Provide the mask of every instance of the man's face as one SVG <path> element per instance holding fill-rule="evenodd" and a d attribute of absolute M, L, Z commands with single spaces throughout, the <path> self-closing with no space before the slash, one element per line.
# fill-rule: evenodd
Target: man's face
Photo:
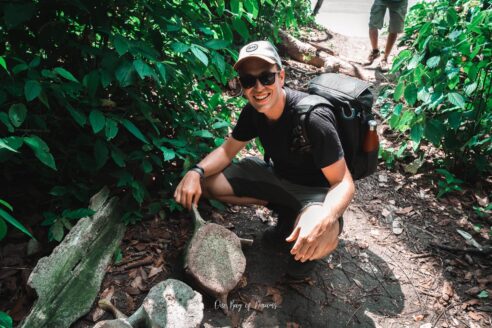
<path fill-rule="evenodd" d="M 259 112 L 267 115 L 272 113 L 272 107 L 275 111 L 281 104 L 283 110 L 283 89 L 285 74 L 284 70 L 280 70 L 275 64 L 271 64 L 259 58 L 250 58 L 241 64 L 238 70 L 239 76 L 245 76 L 250 75 L 249 78 L 253 77 L 264 76 L 264 77 L 270 72 L 276 72 L 273 84 L 269 85 L 265 85 L 260 82 L 261 78 L 254 81 L 254 86 L 247 88 L 247 86 L 243 85 L 244 95 L 252 106 Z"/>

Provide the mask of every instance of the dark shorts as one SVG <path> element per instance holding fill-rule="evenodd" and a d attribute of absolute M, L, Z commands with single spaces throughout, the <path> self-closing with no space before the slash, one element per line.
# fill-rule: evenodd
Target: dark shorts
<path fill-rule="evenodd" d="M 250 197 L 267 201 L 270 207 L 280 207 L 292 211 L 294 218 L 307 207 L 311 205 L 318 205 L 323 203 L 329 188 L 325 187 L 314 187 L 295 184 L 283 178 L 279 177 L 274 173 L 273 168 L 262 160 L 256 157 L 249 157 L 241 160 L 237 163 L 233 163 L 225 169 L 223 173 L 233 189 L 235 196 L 242 197 Z M 341 216 L 339 220 L 341 233 L 343 224 L 343 219 Z"/>

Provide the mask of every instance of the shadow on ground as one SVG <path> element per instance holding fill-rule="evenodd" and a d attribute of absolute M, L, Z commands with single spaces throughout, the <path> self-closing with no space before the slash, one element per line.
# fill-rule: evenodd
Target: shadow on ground
<path fill-rule="evenodd" d="M 337 251 L 328 258 L 318 262 L 311 278 L 302 282 L 289 281 L 285 276 L 288 256 L 265 248 L 258 240 L 265 225 L 239 215 L 235 224 L 237 234 L 245 238 L 255 234 L 255 243 L 244 250 L 247 260 L 247 266 L 243 286 L 230 293 L 228 301 L 229 315 L 224 314 L 222 310 L 223 304 L 214 299 L 205 297 L 205 316 L 203 323 L 205 327 L 221 327 L 225 326 L 242 327 L 377 327 L 371 316 L 395 317 L 403 310 L 404 297 L 398 281 L 390 268 L 383 259 L 367 249 L 362 249 L 351 241 L 342 239 Z"/>

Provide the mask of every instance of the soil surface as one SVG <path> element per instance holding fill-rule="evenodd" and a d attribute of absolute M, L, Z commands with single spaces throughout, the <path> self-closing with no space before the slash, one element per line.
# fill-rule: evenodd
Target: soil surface
<path fill-rule="evenodd" d="M 285 276 L 286 256 L 264 246 L 260 241 L 261 233 L 277 220 L 268 209 L 256 206 L 230 206 L 219 210 L 205 201 L 200 202 L 200 211 L 205 219 L 225 226 L 241 237 L 254 239 L 253 245 L 244 247 L 247 263 L 245 275 L 237 287 L 228 297 L 229 315 L 223 313 L 224 304 L 204 294 L 205 314 L 202 327 L 474 327 L 492 327 L 492 268 L 489 230 L 478 225 L 490 227 L 490 223 L 478 218 L 471 207 L 478 202 L 488 202 L 492 183 L 491 178 L 470 188 L 437 200 L 433 172 L 424 165 L 417 174 L 407 173 L 403 164 L 398 164 L 390 171 L 381 162 L 376 173 L 357 182 L 356 196 L 344 216 L 345 224 L 338 249 L 325 259 L 317 261 L 312 277 L 302 281 L 291 281 Z M 111 265 L 103 282 L 99 298 L 108 299 L 125 314 L 130 315 L 138 308 L 152 286 L 168 278 L 180 279 L 193 286 L 182 270 L 182 253 L 192 233 L 191 214 L 175 212 L 164 218 L 151 218 L 128 228 L 121 247 L 123 258 L 118 264 Z M 352 61 L 377 88 L 386 83 L 391 83 L 391 77 L 379 71 L 375 62 L 370 68 L 361 66 L 368 52 L 366 41 L 322 32 L 311 32 L 302 38 L 335 50 L 340 56 Z M 13 263 L 5 260 L 18 251 L 10 244 L 2 248 L 2 273 L 0 277 L 2 288 L 19 287 L 19 282 L 25 279 L 35 262 Z M 302 89 L 316 69 L 286 59 L 286 68 L 290 86 Z M 28 308 L 27 293 L 1 293 L 13 298 L 10 305 L 15 320 L 20 320 Z M 91 312 L 71 327 L 93 327 L 94 322 L 113 317 L 96 307 L 97 299 Z M 383 122 L 378 128 L 383 142 L 394 143 L 395 139 Z M 485 248 L 483 252 L 472 245 L 457 231 L 464 231 Z M 4 270 L 8 267 L 21 267 L 25 270 Z M 257 153 L 252 149 L 242 155 Z"/>

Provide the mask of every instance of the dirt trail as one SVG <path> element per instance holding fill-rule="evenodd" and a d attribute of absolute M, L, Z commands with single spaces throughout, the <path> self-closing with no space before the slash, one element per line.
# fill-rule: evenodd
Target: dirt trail
<path fill-rule="evenodd" d="M 489 257 L 472 253 L 444 251 L 430 243 L 469 249 L 455 229 L 461 229 L 470 233 L 481 243 L 488 243 L 488 236 L 473 231 L 470 195 L 466 190 L 459 200 L 452 197 L 437 201 L 428 177 L 422 174 L 408 175 L 399 167 L 391 172 L 380 164 L 378 172 L 367 178 L 357 182 L 356 197 L 345 214 L 345 226 L 338 249 L 329 257 L 318 262 L 311 279 L 301 282 L 286 281 L 284 273 L 287 258 L 263 247 L 259 241 L 262 231 L 275 221 L 268 210 L 256 206 L 245 207 L 233 206 L 219 211 L 203 203 L 201 209 L 203 217 L 232 229 L 241 237 L 255 239 L 254 245 L 245 249 L 247 261 L 246 273 L 238 288 L 230 293 L 228 303 L 230 313 L 227 317 L 222 310 L 223 304 L 205 295 L 205 317 L 202 327 L 422 327 L 490 327 L 492 306 L 490 299 L 476 297 L 481 292 L 491 288 L 492 274 Z M 131 260 L 137 254 L 154 258 L 153 265 L 123 271 L 116 265 L 110 268 L 101 289 L 102 296 L 112 294 L 114 303 L 125 313 L 130 314 L 139 306 L 149 289 L 159 281 L 171 277 L 187 281 L 180 268 L 181 252 L 191 233 L 191 221 L 188 214 L 176 213 L 165 219 L 154 219 L 129 228 L 122 246 L 124 261 Z M 363 62 L 368 50 L 365 40 L 334 35 L 332 39 L 324 41 L 324 45 L 335 49 L 342 56 L 354 62 Z M 307 77 L 288 67 L 289 85 L 302 88 Z M 107 314 L 96 314 L 95 309 L 72 327 L 89 327 L 93 320 L 108 318 Z M 377 85 L 387 79 L 376 69 L 376 64 L 363 70 L 369 79 Z M 381 138 L 391 137 L 383 134 Z"/>

